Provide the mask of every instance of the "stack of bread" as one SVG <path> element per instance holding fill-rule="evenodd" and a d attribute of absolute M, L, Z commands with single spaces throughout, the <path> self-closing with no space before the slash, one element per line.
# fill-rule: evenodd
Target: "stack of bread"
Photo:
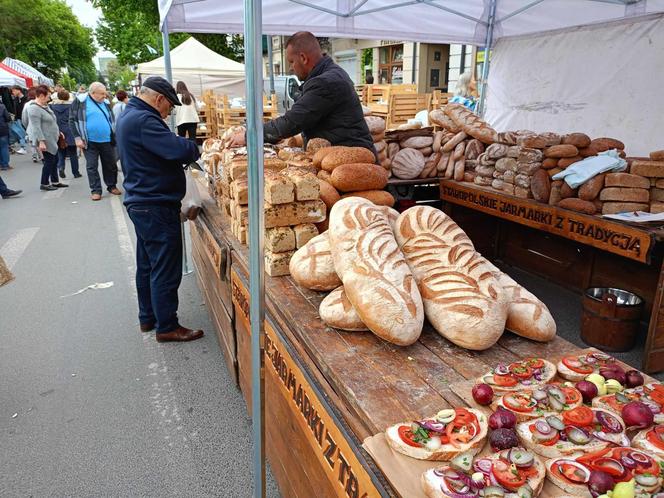
<path fill-rule="evenodd" d="M 376 151 L 378 155 L 378 161 L 385 170 L 389 172 L 391 168 L 391 162 L 388 157 L 387 152 L 387 144 L 385 140 L 386 123 L 383 118 L 376 116 L 366 116 L 365 119 L 373 140 Z"/>
<path fill-rule="evenodd" d="M 640 159 L 632 161 L 630 167 L 630 172 L 641 177 L 649 182 L 649 211 L 652 213 L 660 213 L 664 212 L 664 150 L 650 152 L 650 157 L 647 159 Z M 638 210 L 647 211 L 641 205 Z M 640 200 L 639 204 L 644 204 Z"/>
<path fill-rule="evenodd" d="M 425 315 L 437 332 L 455 344 L 469 349 L 480 350 L 489 348 L 498 340 L 505 328 L 525 337 L 541 341 L 551 340 L 556 334 L 555 322 L 544 304 L 481 256 L 463 231 L 443 212 L 427 206 L 416 206 L 400 214 L 386 206 L 376 206 L 364 199 L 348 198 L 336 203 L 330 212 L 330 229 L 312 240 L 294 254 L 290 264 L 291 277 L 301 286 L 318 291 L 333 291 L 320 303 L 320 317 L 331 327 L 351 331 L 369 330 L 381 338 L 398 345 L 409 345 L 417 340 L 421 332 Z"/>

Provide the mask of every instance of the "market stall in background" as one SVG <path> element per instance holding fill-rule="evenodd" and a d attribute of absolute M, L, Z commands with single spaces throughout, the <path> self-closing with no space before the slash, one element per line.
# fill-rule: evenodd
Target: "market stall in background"
<path fill-rule="evenodd" d="M 191 230 L 196 275 L 214 322 L 226 363 L 253 413 L 258 440 L 284 496 L 599 496 L 611 491 L 614 497 L 658 496 L 662 488 L 664 386 L 609 354 L 633 347 L 636 333 L 649 323 L 642 372 L 663 371 L 661 213 L 664 209 L 664 143 L 651 131 L 658 118 L 635 106 L 640 96 L 622 92 L 627 105 L 604 101 L 606 113 L 594 106 L 581 107 L 573 93 L 565 103 L 558 90 L 545 102 L 520 95 L 511 102 L 485 88 L 487 120 L 440 96 L 413 103 L 415 92 L 397 92 L 426 113 L 426 123 L 368 107 L 366 119 L 378 157 L 364 148 L 334 146 L 324 140 L 295 137 L 273 146 L 263 146 L 261 135 L 262 76 L 250 56 L 261 27 L 260 10 L 249 0 L 246 13 L 249 98 L 247 109 L 249 148 L 230 148 L 230 138 L 242 123 L 227 123 L 203 143 L 205 184 L 211 195 Z M 498 75 L 508 67 L 500 48 L 520 43 L 503 37 L 619 19 L 619 24 L 568 30 L 574 39 L 605 29 L 639 37 L 660 36 L 663 2 L 575 2 L 574 16 L 561 2 L 496 2 L 417 3 L 398 10 L 417 17 L 415 40 L 485 44 L 492 48 Z M 263 32 L 284 34 L 307 28 L 320 36 L 403 36 L 408 19 L 388 10 L 389 2 L 356 2 L 342 19 L 333 10 L 277 0 L 263 2 Z M 507 274 L 513 266 L 523 268 L 578 293 L 583 309 L 582 339 L 596 348 L 581 349 L 556 333 L 568 317 L 553 315 L 534 288 L 525 288 Z M 171 30 L 242 31 L 242 4 L 204 2 L 166 4 L 161 15 Z M 435 196 L 419 197 L 411 187 L 434 184 Z M 656 49 L 640 45 L 644 59 L 654 61 Z M 568 72 L 564 53 L 557 54 L 561 76 Z M 650 117 L 632 126 L 637 113 Z M 500 104 L 508 116 L 494 117 Z M 256 489 L 260 492 L 260 466 L 256 471 Z M 265 417 L 263 444 L 260 418 Z"/>

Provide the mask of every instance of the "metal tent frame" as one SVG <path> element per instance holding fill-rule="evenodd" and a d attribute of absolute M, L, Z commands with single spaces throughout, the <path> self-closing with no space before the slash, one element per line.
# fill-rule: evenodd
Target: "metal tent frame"
<path fill-rule="evenodd" d="M 247 72 L 246 86 L 247 104 L 247 131 L 249 202 L 249 230 L 250 320 L 252 367 L 252 424 L 253 438 L 252 463 L 254 474 L 254 497 L 265 497 L 264 399 L 263 356 L 265 307 L 264 302 L 264 259 L 263 166 L 263 144 L 262 97 L 263 86 L 262 61 L 262 0 L 243 0 L 244 11 L 245 65 Z M 314 4 L 307 0 L 286 0 L 290 3 L 306 7 L 341 18 L 352 18 L 414 5 L 425 5 L 476 23 L 486 29 L 484 48 L 486 53 L 483 64 L 479 108 L 481 114 L 484 109 L 490 65 L 489 54 L 494 42 L 494 31 L 497 24 L 519 15 L 548 0 L 534 0 L 497 19 L 497 5 L 500 0 L 484 0 L 486 20 L 469 15 L 445 5 L 445 0 L 405 0 L 389 5 L 363 9 L 369 0 L 357 0 L 357 4 L 344 11 L 331 9 Z M 204 0 L 158 0 L 162 19 L 160 29 L 162 31 L 167 79 L 172 82 L 168 36 L 168 17 L 172 6 L 196 3 Z M 645 2 L 645 0 L 578 0 L 582 2 L 624 5 L 626 10 L 631 6 Z M 337 0 L 338 4 L 353 4 L 352 0 Z"/>

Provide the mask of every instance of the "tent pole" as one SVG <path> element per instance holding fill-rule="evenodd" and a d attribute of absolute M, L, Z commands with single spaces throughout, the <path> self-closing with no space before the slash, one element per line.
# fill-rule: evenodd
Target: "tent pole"
<path fill-rule="evenodd" d="M 487 81 L 489 72 L 490 56 L 490 52 L 493 41 L 493 34 L 495 21 L 497 0 L 490 0 L 490 8 L 485 46 L 484 62 L 482 68 L 482 82 L 478 110 L 478 114 L 483 117 L 484 113 L 484 109 L 487 89 Z"/>
<path fill-rule="evenodd" d="M 273 59 L 272 36 L 266 36 L 267 40 L 268 56 L 268 65 L 270 96 L 275 94 L 274 72 Z"/>
<path fill-rule="evenodd" d="M 263 107 L 262 103 L 263 85 L 262 56 L 262 11 L 261 0 L 244 0 L 244 31 L 245 49 L 247 129 L 246 133 L 248 156 L 249 210 L 249 272 L 252 384 L 251 399 L 252 413 L 254 496 L 260 498 L 265 496 L 264 400 L 263 356 L 265 311 L 264 306 L 264 215 L 263 204 L 264 200 L 263 155 Z"/>

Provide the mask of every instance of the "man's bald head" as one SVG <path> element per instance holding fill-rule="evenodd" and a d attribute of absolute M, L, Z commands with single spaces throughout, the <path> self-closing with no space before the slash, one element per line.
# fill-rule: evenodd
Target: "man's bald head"
<path fill-rule="evenodd" d="M 293 71 L 300 80 L 306 79 L 311 71 L 323 56 L 319 42 L 311 32 L 301 31 L 292 35 L 287 42 L 286 46 L 287 58 L 290 65 Z"/>

